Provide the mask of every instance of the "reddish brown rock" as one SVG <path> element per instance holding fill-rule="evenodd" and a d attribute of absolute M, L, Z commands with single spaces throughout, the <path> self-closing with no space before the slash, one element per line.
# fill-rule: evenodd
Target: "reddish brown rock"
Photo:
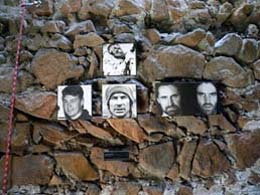
<path fill-rule="evenodd" d="M 175 117 L 174 118 L 175 123 L 176 122 L 178 127 L 183 127 L 187 129 L 187 131 L 196 134 L 200 134 L 200 135 L 204 134 L 207 130 L 208 129 L 205 123 L 201 120 L 193 116 L 177 116 Z"/>
<path fill-rule="evenodd" d="M 157 187 L 158 188 L 154 187 L 143 187 L 143 189 L 144 193 L 145 193 L 149 195 L 163 195 L 163 190 L 162 189 Z"/>
<path fill-rule="evenodd" d="M 12 131 L 12 136 L 11 151 L 15 153 L 21 154 L 25 151 L 26 151 L 30 143 L 30 125 L 27 123 L 16 123 L 13 128 Z M 6 123 L 2 123 L 4 124 L 0 124 L 0 130 L 1 128 L 0 135 L 0 151 L 3 152 L 5 151 L 7 138 L 8 124 Z"/>
<path fill-rule="evenodd" d="M 13 92 L 12 91 L 12 81 L 14 68 L 12 67 L 0 67 L 0 83 L 1 89 L 0 87 L 0 92 L 9 93 Z M 25 71 L 21 70 L 18 72 L 17 85 L 17 92 L 20 92 L 24 90 L 28 87 L 33 84 L 34 80 L 33 76 L 29 73 Z"/>
<path fill-rule="evenodd" d="M 91 165 L 85 157 L 80 153 L 58 153 L 54 155 L 57 162 L 57 166 L 61 168 L 65 174 L 70 176 L 79 181 L 94 181 L 98 179 L 99 177 L 98 173 L 96 171 Z"/>
<path fill-rule="evenodd" d="M 192 173 L 195 175 L 202 177 L 210 177 L 215 175 L 220 174 L 228 170 L 230 166 L 229 162 L 226 158 L 224 154 L 219 151 L 218 147 L 211 141 L 203 139 L 202 139 L 199 144 L 195 154 L 192 166 Z"/>
<path fill-rule="evenodd" d="M 254 131 L 260 129 L 260 120 L 255 119 L 251 119 L 244 117 L 240 116 L 237 121 L 238 124 L 241 129 L 247 131 Z"/>
<path fill-rule="evenodd" d="M 183 19 L 183 18 L 185 15 L 185 11 L 184 11 L 181 9 L 170 6 L 168 7 L 169 11 L 169 16 L 170 20 L 174 22 L 175 23 L 180 23 Z"/>
<path fill-rule="evenodd" d="M 180 172 L 179 174 L 183 179 L 188 180 L 190 177 L 191 170 L 192 166 L 192 162 L 195 152 L 195 151 L 197 147 L 197 141 L 193 140 L 189 142 L 184 142 L 182 149 L 177 159 L 177 160 L 179 163 L 179 168 Z"/>
<path fill-rule="evenodd" d="M 209 118 L 209 126 L 212 127 L 218 127 L 225 132 L 235 132 L 236 130 L 236 129 L 222 114 L 220 115 L 210 115 Z"/>
<path fill-rule="evenodd" d="M 152 28 L 154 29 L 147 29 L 145 33 L 146 37 L 151 41 L 151 43 L 155 44 L 159 42 L 160 40 L 160 32 L 156 29 Z"/>
<path fill-rule="evenodd" d="M 142 65 L 141 71 L 141 75 L 147 80 L 151 81 L 158 80 L 162 79 L 166 77 L 184 77 L 201 78 L 202 76 L 205 64 L 205 59 L 203 55 L 185 46 L 179 45 L 173 46 L 160 46 L 155 50 L 151 51 L 146 59 Z"/>
<path fill-rule="evenodd" d="M 67 141 L 68 141 L 77 135 L 78 134 L 66 131 L 65 130 L 65 129 L 58 125 L 54 124 L 38 123 L 34 123 L 33 126 L 33 134 L 34 142 L 38 143 L 39 141 L 39 140 L 43 139 L 44 142 L 50 144 L 54 146 L 59 146 L 63 144 Z"/>
<path fill-rule="evenodd" d="M 54 10 L 53 8 L 54 6 L 53 0 L 47 0 L 43 2 L 37 7 L 34 6 L 30 9 L 29 10 L 33 15 L 42 16 L 51 16 L 53 14 Z"/>
<path fill-rule="evenodd" d="M 179 167 L 177 163 L 174 163 L 174 164 L 168 173 L 166 177 L 171 179 L 173 181 L 179 181 L 180 180 L 179 173 Z"/>
<path fill-rule="evenodd" d="M 134 165 L 129 162 L 115 161 L 105 161 L 104 158 L 104 150 L 101 148 L 95 147 L 91 149 L 91 153 L 90 158 L 93 164 L 94 163 L 97 167 L 98 169 L 105 170 L 110 172 L 114 175 L 124 177 L 122 176 L 127 176 L 132 173 L 134 169 Z"/>
<path fill-rule="evenodd" d="M 78 14 L 80 19 L 83 20 L 89 19 L 90 17 L 90 15 L 94 17 L 100 18 L 100 22 L 105 24 L 110 15 L 112 10 L 115 6 L 115 1 L 111 0 L 87 0 L 89 1 L 84 1 L 82 2 L 82 6 Z"/>
<path fill-rule="evenodd" d="M 58 4 L 59 10 L 59 11 L 62 15 L 66 17 L 70 15 L 69 14 L 78 12 L 80 10 L 81 6 L 81 0 L 69 0 L 65 1 L 60 1 L 59 6 Z"/>
<path fill-rule="evenodd" d="M 143 131 L 139 126 L 137 122 L 133 119 L 107 119 L 108 122 L 114 130 L 128 138 L 133 141 L 137 143 L 140 143 L 145 141 L 146 139 L 147 141 L 147 137 Z"/>
<path fill-rule="evenodd" d="M 115 187 L 112 194 L 110 195 L 123 195 L 121 194 L 128 195 L 138 195 L 139 190 L 140 192 L 141 186 L 142 185 L 133 183 L 127 182 L 119 182 L 115 184 Z"/>
<path fill-rule="evenodd" d="M 81 66 L 77 66 L 69 54 L 53 49 L 40 49 L 36 54 L 32 62 L 32 71 L 33 73 L 37 78 L 46 88 L 50 89 L 54 89 L 59 85 L 63 83 L 66 80 L 70 78 L 79 78 L 84 72 L 84 68 Z"/>
<path fill-rule="evenodd" d="M 137 2 L 129 0 L 120 0 L 117 2 L 117 6 L 113 9 L 112 14 L 112 16 L 121 17 L 121 16 L 132 15 L 136 14 L 141 15 L 143 13 L 144 15 L 144 8 L 142 6 L 142 1 Z"/>
<path fill-rule="evenodd" d="M 232 155 L 235 157 L 236 161 L 236 166 L 240 169 L 244 169 L 253 165 L 256 161 L 256 160 L 260 158 L 260 131 L 259 129 L 253 132 L 238 134 L 227 135 L 225 136 L 225 140 Z"/>
<path fill-rule="evenodd" d="M 173 163 L 174 163 L 176 156 L 173 144 L 172 142 L 167 142 L 169 143 L 165 143 L 152 146 L 146 148 L 140 151 L 139 158 L 139 166 L 148 173 L 153 176 L 155 176 L 160 178 L 164 178 L 171 168 Z"/>
<path fill-rule="evenodd" d="M 72 121 L 71 123 L 74 128 L 80 133 L 82 134 L 87 133 L 91 134 L 93 136 L 103 140 L 107 141 L 112 144 L 116 144 L 121 145 L 123 144 L 119 139 L 113 138 L 113 136 L 108 132 L 98 127 L 87 121 L 81 120 L 77 120 L 79 121 Z"/>
<path fill-rule="evenodd" d="M 93 32 L 91 32 L 85 35 L 77 35 L 75 36 L 75 40 L 73 44 L 74 49 L 81 47 L 87 46 L 90 47 L 95 47 L 103 44 L 104 42 L 103 38 L 101 37 L 97 34 Z"/>
<path fill-rule="evenodd" d="M 138 118 L 138 122 L 141 127 L 146 131 L 146 133 L 150 135 L 154 133 L 162 133 L 170 136 L 174 136 L 176 137 L 181 136 L 176 129 L 176 127 L 174 124 L 169 122 L 163 118 L 156 117 L 150 114 L 146 114 L 140 115 L 139 113 Z"/>
<path fill-rule="evenodd" d="M 193 195 L 193 191 L 191 187 L 183 186 L 182 185 L 176 195 Z"/>
<path fill-rule="evenodd" d="M 36 117 L 46 119 L 51 119 L 52 116 L 55 111 L 57 98 L 55 93 L 51 92 L 35 91 L 27 91 L 22 93 L 18 95 L 17 94 L 15 108 Z"/>
<path fill-rule="evenodd" d="M 226 85 L 232 87 L 245 87 L 251 84 L 253 80 L 251 71 L 247 71 L 244 69 L 237 63 L 235 61 L 233 58 L 220 56 L 221 57 L 216 57 L 214 58 L 209 62 L 207 64 L 204 71 L 203 76 L 204 78 L 209 79 L 216 80 L 220 80 Z"/>
<path fill-rule="evenodd" d="M 53 170 L 54 165 L 53 161 L 50 157 L 43 155 L 26 155 L 28 156 L 19 157 L 13 156 L 12 159 L 11 167 L 10 167 L 12 175 L 10 179 L 11 179 L 11 182 L 12 186 L 19 185 L 44 185 L 48 184 L 52 176 L 54 169 Z M 2 182 L 2 173 L 3 169 L 4 157 L 0 160 L 0 178 Z"/>
<path fill-rule="evenodd" d="M 41 29 L 42 32 L 45 33 L 63 33 L 64 30 L 66 25 L 64 21 L 55 21 L 51 20 L 53 21 L 47 21 L 43 27 Z"/>
<path fill-rule="evenodd" d="M 175 41 L 174 42 L 178 44 L 182 44 L 187 46 L 190 47 L 194 47 L 198 46 L 198 45 L 202 39 L 206 36 L 206 34 L 205 30 L 201 29 L 197 29 L 193 31 L 183 35 L 176 37 Z"/>

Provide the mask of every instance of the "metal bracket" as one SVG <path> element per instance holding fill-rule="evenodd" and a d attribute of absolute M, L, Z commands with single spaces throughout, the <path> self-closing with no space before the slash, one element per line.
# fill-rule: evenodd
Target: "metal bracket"
<path fill-rule="evenodd" d="M 112 160 L 121 161 L 128 161 L 129 159 L 129 152 L 124 150 L 110 150 L 108 151 L 104 151 L 104 160 L 110 160 L 114 161 Z"/>
<path fill-rule="evenodd" d="M 22 3 L 22 4 L 19 5 L 22 7 L 27 7 L 34 6 L 39 7 L 42 3 L 42 1 L 40 0 L 35 0 L 31 2 L 30 1 Z"/>

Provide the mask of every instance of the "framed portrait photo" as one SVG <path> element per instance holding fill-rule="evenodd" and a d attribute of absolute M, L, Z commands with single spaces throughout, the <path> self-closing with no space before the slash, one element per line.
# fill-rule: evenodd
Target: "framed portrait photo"
<path fill-rule="evenodd" d="M 123 76 L 121 75 L 127 76 L 136 75 L 136 52 L 135 45 L 132 43 L 114 43 L 110 44 L 105 44 L 103 47 L 103 72 L 104 76 Z"/>
<path fill-rule="evenodd" d="M 90 85 L 61 85 L 63 86 L 58 86 L 58 90 L 57 100 L 58 108 L 57 119 L 60 120 L 76 120 L 80 119 L 83 120 L 87 120 L 91 119 L 92 113 L 92 86 Z"/>
<path fill-rule="evenodd" d="M 136 85 L 132 84 L 109 84 L 107 85 L 103 85 L 102 88 L 102 113 L 103 117 L 108 118 L 136 118 L 137 116 L 136 92 Z"/>

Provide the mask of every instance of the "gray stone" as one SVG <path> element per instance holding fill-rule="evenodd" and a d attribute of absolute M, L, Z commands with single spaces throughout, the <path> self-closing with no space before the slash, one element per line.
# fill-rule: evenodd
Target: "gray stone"
<path fill-rule="evenodd" d="M 69 28 L 65 33 L 66 36 L 69 36 L 74 38 L 77 34 L 93 32 L 97 32 L 96 31 L 95 27 L 92 21 L 91 20 L 87 20 L 79 23 L 72 23 L 69 27 Z"/>
<path fill-rule="evenodd" d="M 53 49 L 40 49 L 36 54 L 33 60 L 31 65 L 33 74 L 34 74 L 41 84 L 42 83 L 46 88 L 50 89 L 54 89 L 59 85 L 63 83 L 66 80 L 70 78 L 79 78 L 84 72 L 84 68 L 81 66 L 77 66 L 74 61 L 69 54 Z"/>
<path fill-rule="evenodd" d="M 164 178 L 172 166 L 175 160 L 176 156 L 174 149 L 174 146 L 172 142 L 167 142 L 169 143 L 157 144 L 159 145 L 150 146 L 140 151 L 139 158 L 139 166 L 152 176 L 155 176 L 160 178 Z"/>
<path fill-rule="evenodd" d="M 12 86 L 13 74 L 14 68 L 12 67 L 0 67 L 0 83 L 1 89 L 0 87 L 0 92 L 9 93 L 13 92 L 12 91 Z M 34 83 L 34 79 L 32 75 L 29 73 L 23 70 L 21 70 L 18 72 L 17 85 L 17 91 L 20 92 L 24 90 L 28 87 Z"/>
<path fill-rule="evenodd" d="M 242 45 L 242 39 L 238 34 L 234 33 L 230 33 L 228 34 L 227 34 L 222 38 L 218 41 L 216 42 L 214 47 L 215 49 L 215 53 L 217 54 L 229 56 L 234 56 L 239 53 L 240 50 Z"/>
<path fill-rule="evenodd" d="M 240 51 L 238 56 L 239 60 L 240 60 L 245 63 L 249 63 L 248 64 L 253 62 L 257 59 L 258 55 L 258 51 L 260 48 L 258 48 L 258 44 L 256 40 L 252 39 L 243 39 L 243 42 L 242 47 Z"/>
<path fill-rule="evenodd" d="M 11 177 L 12 185 L 30 185 L 28 184 L 35 185 L 44 185 L 48 184 L 50 180 L 54 170 L 54 164 L 53 160 L 49 157 L 45 155 L 29 155 L 25 156 L 19 157 L 13 155 L 12 159 L 12 163 L 10 168 L 12 173 Z M 2 181 L 2 175 L 4 160 L 4 156 L 0 161 L 0 178 Z"/>
<path fill-rule="evenodd" d="M 215 37 L 214 36 L 211 32 L 207 32 L 205 38 L 202 39 L 198 45 L 198 48 L 203 51 L 210 55 L 212 55 L 214 52 Z"/>
<path fill-rule="evenodd" d="M 202 76 L 205 64 L 205 57 L 201 54 L 185 46 L 179 45 L 174 46 L 161 46 L 154 50 L 150 52 L 148 56 L 145 60 L 141 65 L 140 72 L 144 79 L 152 82 L 155 80 L 159 80 L 168 77 L 180 77 L 201 78 Z"/>
<path fill-rule="evenodd" d="M 224 2 L 226 3 L 220 5 L 219 10 L 219 12 L 217 14 L 217 23 L 220 25 L 224 23 L 230 16 L 232 14 L 233 6 L 231 3 L 228 2 Z"/>
<path fill-rule="evenodd" d="M 203 139 L 202 139 L 199 144 L 195 154 L 192 166 L 192 173 L 198 176 L 203 177 L 209 177 L 213 176 L 217 174 L 220 174 L 228 170 L 230 167 L 229 161 L 226 159 L 225 155 L 221 153 L 217 146 L 211 141 Z"/>
<path fill-rule="evenodd" d="M 260 158 L 260 131 L 258 128 L 256 131 L 239 134 L 225 135 L 225 140 L 232 155 L 233 156 L 235 157 L 236 161 L 236 167 L 240 169 L 244 169 L 248 167 L 251 167 L 256 161 L 256 160 Z"/>
<path fill-rule="evenodd" d="M 252 78 L 252 72 L 244 70 L 238 63 L 237 64 L 233 58 L 220 56 L 221 57 L 216 57 L 214 58 L 209 62 L 207 64 L 204 71 L 203 76 L 204 78 L 209 79 L 216 80 L 220 80 L 226 85 L 232 87 L 245 87 L 251 84 L 253 79 Z"/>
<path fill-rule="evenodd" d="M 257 61 L 253 63 L 252 68 L 253 66 L 254 75 L 256 79 L 260 80 L 260 60 L 257 60 Z"/>
<path fill-rule="evenodd" d="M 12 138 L 11 148 L 11 152 L 14 153 L 22 155 L 28 148 L 30 143 L 30 127 L 29 123 L 15 123 L 12 130 L 12 135 L 11 140 Z M 8 123 L 3 123 L 1 124 L 0 125 L 1 130 L 0 133 L 0 150 L 1 152 L 5 152 L 6 147 L 7 135 L 8 127 Z"/>

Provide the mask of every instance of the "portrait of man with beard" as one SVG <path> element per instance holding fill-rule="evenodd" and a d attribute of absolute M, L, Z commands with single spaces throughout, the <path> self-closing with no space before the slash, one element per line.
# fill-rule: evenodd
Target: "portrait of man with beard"
<path fill-rule="evenodd" d="M 102 95 L 103 97 L 102 102 L 103 100 L 102 107 L 103 117 L 110 118 L 134 118 L 137 116 L 136 105 L 136 86 L 133 84 L 111 84 L 109 85 L 103 85 L 102 88 Z"/>
<path fill-rule="evenodd" d="M 202 82 L 197 86 L 196 91 L 197 102 L 200 112 L 204 115 L 208 115 L 215 114 L 217 113 L 217 109 L 218 97 L 217 90 L 214 84 L 210 82 Z"/>
<path fill-rule="evenodd" d="M 134 44 L 130 43 L 120 43 L 122 44 L 116 43 L 112 43 L 114 44 L 110 44 L 104 45 L 103 50 L 103 72 L 105 76 L 115 76 L 124 75 L 122 76 L 136 75 L 136 54 Z"/>
<path fill-rule="evenodd" d="M 161 84 L 163 85 L 159 85 L 157 89 L 157 95 L 156 100 L 159 105 L 160 105 L 161 115 L 161 116 L 165 117 L 169 116 L 180 115 L 182 114 L 181 103 L 181 94 L 179 89 L 176 85 L 172 84 Z"/>

